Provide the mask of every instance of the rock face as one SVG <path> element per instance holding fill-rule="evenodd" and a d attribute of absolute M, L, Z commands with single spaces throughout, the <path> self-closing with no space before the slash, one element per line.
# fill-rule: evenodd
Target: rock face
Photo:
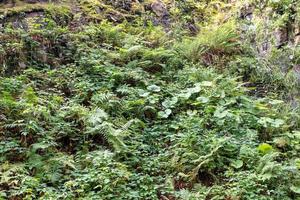
<path fill-rule="evenodd" d="M 10 25 L 15 29 L 22 29 L 26 31 L 28 31 L 32 25 L 37 24 L 42 25 L 43 21 L 43 20 L 46 17 L 44 12 L 42 11 L 33 11 L 31 12 L 21 14 L 23 15 L 18 15 L 10 17 L 9 17 L 5 20 L 2 22 L 0 22 L 0 23 L 4 28 L 6 25 Z"/>
<path fill-rule="evenodd" d="M 24 2 L 29 3 L 38 3 L 40 1 L 36 0 L 27 0 Z"/>
<path fill-rule="evenodd" d="M 155 24 L 161 24 L 165 27 L 169 27 L 170 25 L 170 16 L 166 6 L 162 1 L 158 0 L 151 4 L 151 10 L 155 13 L 158 18 L 156 19 L 154 19 Z"/>
<path fill-rule="evenodd" d="M 250 20 L 248 21 L 252 20 L 253 16 L 254 7 L 252 6 L 247 5 L 247 6 L 241 8 L 240 11 L 240 18 L 243 19 Z"/>
<path fill-rule="evenodd" d="M 300 45 L 300 27 L 295 30 L 294 44 L 295 46 Z"/>
<path fill-rule="evenodd" d="M 281 47 L 285 44 L 287 43 L 288 39 L 288 30 L 285 28 L 279 28 L 277 29 L 276 29 L 274 33 L 275 39 L 275 43 L 276 47 L 280 48 Z"/>
<path fill-rule="evenodd" d="M 156 1 L 151 4 L 151 8 L 154 13 L 159 17 L 163 17 L 169 15 L 168 11 L 165 4 L 161 1 L 159 0 L 157 1 Z"/>
<path fill-rule="evenodd" d="M 0 3 L 7 4 L 9 4 L 13 6 L 18 3 L 24 3 L 33 4 L 37 3 L 50 2 L 50 0 L 23 0 L 19 1 L 15 0 L 0 0 Z"/>

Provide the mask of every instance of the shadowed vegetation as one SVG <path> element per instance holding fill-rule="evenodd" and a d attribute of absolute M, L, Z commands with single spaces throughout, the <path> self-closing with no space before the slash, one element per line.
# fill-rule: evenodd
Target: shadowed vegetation
<path fill-rule="evenodd" d="M 299 101 L 300 71 L 299 2 L 291 0 L 259 2 L 254 0 L 233 2 L 223 1 L 171 1 L 99 0 L 69 1 L 7 0 L 0 3 L 0 199 L 102 199 L 219 200 L 292 200 L 300 198 L 300 118 Z"/>

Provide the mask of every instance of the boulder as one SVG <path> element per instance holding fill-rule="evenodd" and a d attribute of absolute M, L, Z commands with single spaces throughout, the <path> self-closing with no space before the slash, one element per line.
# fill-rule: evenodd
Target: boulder
<path fill-rule="evenodd" d="M 154 13 L 159 17 L 161 17 L 168 16 L 169 14 L 165 4 L 162 1 L 158 0 L 156 1 L 151 4 L 151 8 Z"/>
<path fill-rule="evenodd" d="M 283 46 L 283 45 L 287 43 L 288 39 L 288 32 L 287 28 L 277 28 L 274 33 L 275 39 L 275 43 L 276 47 L 280 47 L 279 48 Z"/>

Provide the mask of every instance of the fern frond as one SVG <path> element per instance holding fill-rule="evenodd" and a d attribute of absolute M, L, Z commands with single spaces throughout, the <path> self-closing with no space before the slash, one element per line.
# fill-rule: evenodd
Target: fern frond
<path fill-rule="evenodd" d="M 135 119 L 131 119 L 133 120 L 130 120 L 124 125 L 123 126 L 121 129 L 118 129 L 123 131 L 121 132 L 123 132 L 127 131 L 132 124 L 138 121 Z"/>
<path fill-rule="evenodd" d="M 99 93 L 101 94 L 97 94 L 92 97 L 92 102 L 97 105 L 100 106 L 106 104 L 114 95 L 111 93 Z"/>
<path fill-rule="evenodd" d="M 238 43 L 238 37 L 236 31 L 234 22 L 228 22 L 219 26 L 211 28 L 209 27 L 201 32 L 197 37 L 192 39 L 193 40 L 187 39 L 181 44 L 177 45 L 178 52 L 186 58 L 192 61 L 199 61 L 203 60 L 204 61 L 208 59 L 211 61 L 216 57 L 221 57 L 225 55 L 229 55 L 236 52 L 239 52 Z"/>
<path fill-rule="evenodd" d="M 123 131 L 120 131 L 120 129 L 115 129 L 111 123 L 107 122 L 104 122 L 87 131 L 87 133 L 92 134 L 101 134 L 104 138 L 115 150 L 120 151 L 127 147 L 121 139 L 120 136 Z"/>
<path fill-rule="evenodd" d="M 103 122 L 105 120 L 107 120 L 108 116 L 108 114 L 106 112 L 99 108 L 98 108 L 89 116 L 88 121 L 91 125 L 96 125 Z"/>
<path fill-rule="evenodd" d="M 89 123 L 88 131 L 85 133 L 94 135 L 97 134 L 101 134 L 104 138 L 115 150 L 120 151 L 127 147 L 126 146 L 122 140 L 122 136 L 136 120 L 131 120 L 129 121 L 124 125 L 120 128 L 115 128 L 114 124 L 111 123 L 107 121 L 108 117 L 107 113 L 102 110 L 103 109 L 97 108 L 89 117 L 87 121 L 89 122 L 88 125 Z"/>

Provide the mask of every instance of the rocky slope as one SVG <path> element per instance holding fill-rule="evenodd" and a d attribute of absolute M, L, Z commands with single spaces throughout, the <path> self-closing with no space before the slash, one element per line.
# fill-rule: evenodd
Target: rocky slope
<path fill-rule="evenodd" d="M 249 199 L 300 199 L 300 190 L 300 130 L 299 94 L 300 90 L 300 3 L 295 0 L 266 1 L 246 0 L 240 1 L 114 0 L 1 0 L 0 6 L 0 199 L 201 199 L 224 199 L 228 200 Z"/>

